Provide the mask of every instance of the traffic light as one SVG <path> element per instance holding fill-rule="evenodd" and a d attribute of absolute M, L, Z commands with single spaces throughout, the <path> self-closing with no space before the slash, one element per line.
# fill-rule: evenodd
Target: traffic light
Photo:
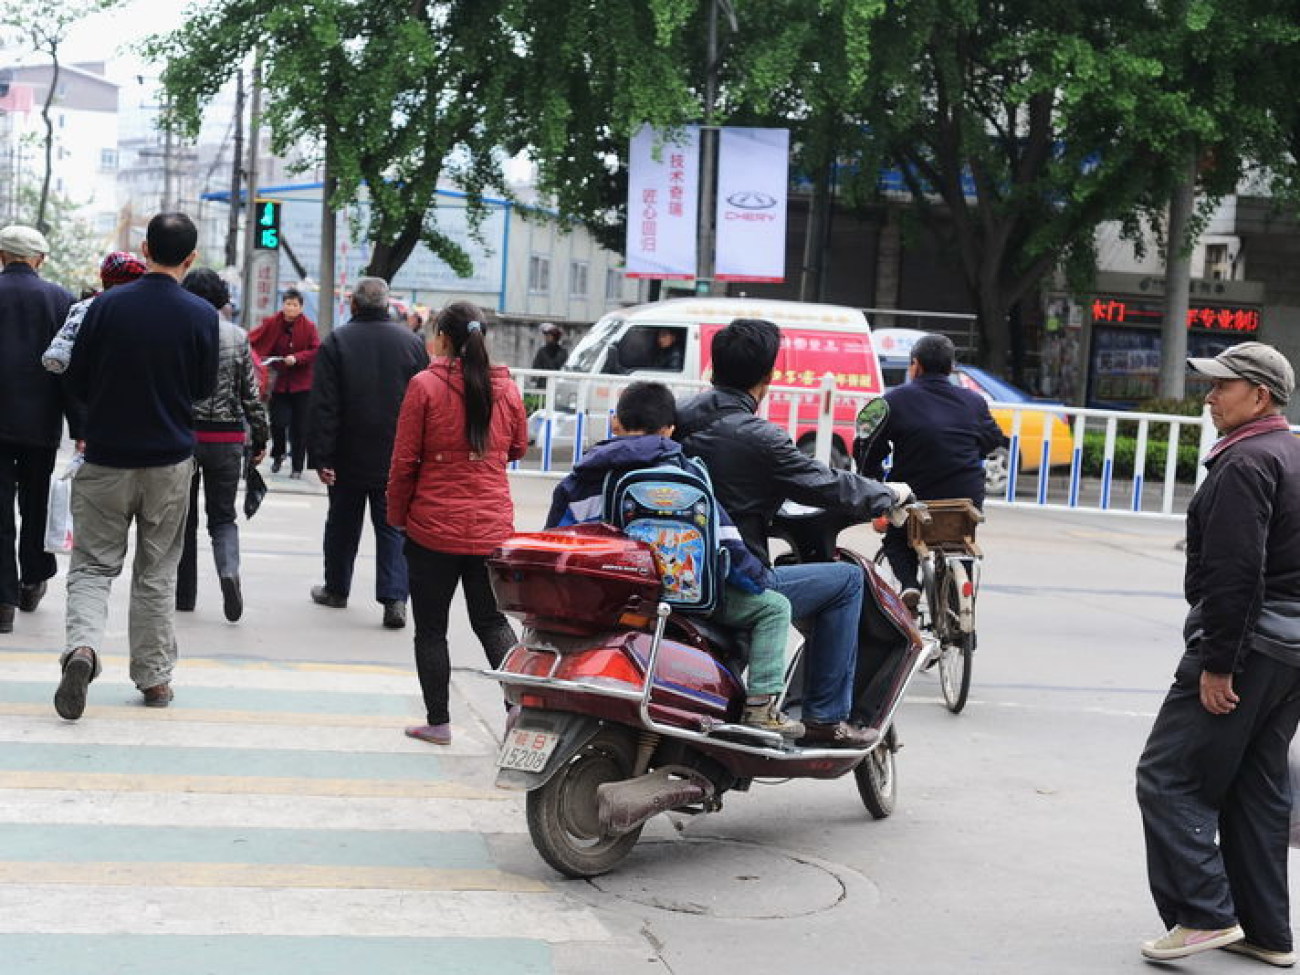
<path fill-rule="evenodd" d="M 255 212 L 256 220 L 255 249 L 264 250 L 278 250 L 280 246 L 280 228 L 281 208 L 282 204 L 278 201 L 259 199 L 256 203 Z"/>

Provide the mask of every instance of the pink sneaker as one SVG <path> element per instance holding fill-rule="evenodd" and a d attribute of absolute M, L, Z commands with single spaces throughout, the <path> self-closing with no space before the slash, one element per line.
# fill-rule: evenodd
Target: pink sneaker
<path fill-rule="evenodd" d="M 1141 953 L 1146 958 L 1159 961 L 1171 960 L 1230 945 L 1244 939 L 1243 929 L 1238 925 L 1216 930 L 1199 930 L 1177 925 L 1162 937 L 1142 944 Z"/>
<path fill-rule="evenodd" d="M 451 741 L 451 725 L 445 723 L 437 725 L 410 726 L 404 729 L 406 736 L 427 742 L 440 745 L 448 745 Z"/>

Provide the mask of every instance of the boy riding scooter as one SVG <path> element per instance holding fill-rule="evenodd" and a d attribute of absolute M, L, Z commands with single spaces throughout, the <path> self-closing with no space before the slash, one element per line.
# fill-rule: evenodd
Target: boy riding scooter
<path fill-rule="evenodd" d="M 596 445 L 555 489 L 546 527 L 614 520 L 614 513 L 605 511 L 606 485 L 629 471 L 674 465 L 689 469 L 690 463 L 671 437 L 675 424 L 675 404 L 671 391 L 661 383 L 639 382 L 629 385 L 619 398 L 614 421 L 615 438 Z M 805 734 L 804 726 L 783 714 L 777 706 L 784 682 L 784 657 L 791 617 L 790 601 L 766 585 L 768 571 L 746 548 L 724 510 L 719 507 L 721 544 L 727 552 L 730 564 L 722 599 L 709 618 L 722 625 L 751 632 L 746 705 L 740 722 L 796 740 Z"/>

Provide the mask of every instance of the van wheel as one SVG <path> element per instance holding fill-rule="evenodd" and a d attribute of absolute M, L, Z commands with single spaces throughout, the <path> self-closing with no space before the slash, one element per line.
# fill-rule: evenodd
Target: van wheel
<path fill-rule="evenodd" d="M 832 439 L 829 465 L 832 469 L 853 470 L 853 461 L 845 451 L 838 437 Z M 815 455 L 815 436 L 805 436 L 797 445 L 801 452 L 810 457 Z"/>
<path fill-rule="evenodd" d="M 993 496 L 1004 495 L 1010 478 L 1010 457 L 1009 450 L 1005 447 L 999 447 L 986 456 L 984 463 L 984 477 L 986 493 Z"/>

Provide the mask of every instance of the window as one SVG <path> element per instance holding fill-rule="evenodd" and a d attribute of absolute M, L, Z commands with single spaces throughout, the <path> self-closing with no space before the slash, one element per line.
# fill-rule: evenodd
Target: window
<path fill-rule="evenodd" d="M 117 170 L 119 158 L 117 149 L 105 148 L 100 151 L 100 168 L 103 170 Z"/>
<path fill-rule="evenodd" d="M 588 263 L 580 261 L 570 261 L 569 293 L 570 297 L 586 298 L 588 290 Z"/>
<path fill-rule="evenodd" d="M 1229 245 L 1225 243 L 1206 244 L 1205 253 L 1205 264 L 1203 277 L 1213 280 L 1229 280 L 1233 278 L 1232 258 L 1229 251 Z"/>
<path fill-rule="evenodd" d="M 549 294 L 550 260 L 548 256 L 532 255 L 529 260 L 528 281 L 528 290 L 530 294 Z"/>
<path fill-rule="evenodd" d="M 614 267 L 606 270 L 605 287 L 605 297 L 606 301 L 620 301 L 623 297 L 623 285 L 624 281 L 622 272 Z"/>

